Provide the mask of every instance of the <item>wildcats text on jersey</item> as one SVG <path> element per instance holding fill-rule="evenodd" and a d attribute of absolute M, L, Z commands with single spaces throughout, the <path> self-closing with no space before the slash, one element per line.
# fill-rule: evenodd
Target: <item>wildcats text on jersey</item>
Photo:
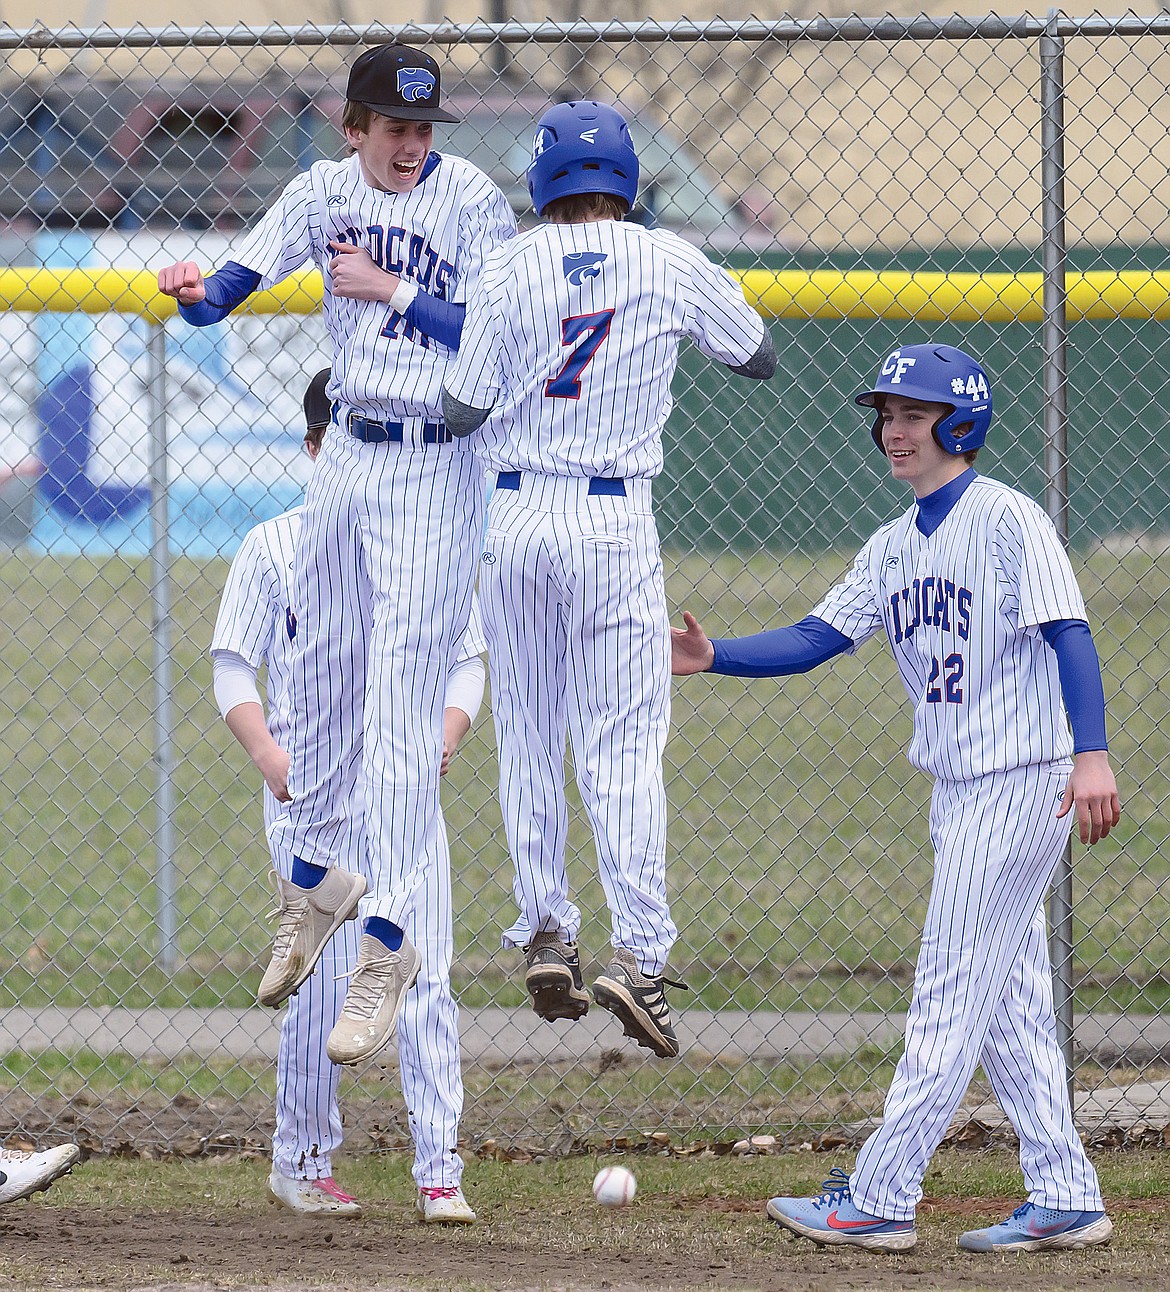
<path fill-rule="evenodd" d="M 973 597 L 969 588 L 956 586 L 952 580 L 935 575 L 913 579 L 911 584 L 889 595 L 893 643 L 897 644 L 910 637 L 918 627 L 936 626 L 946 632 L 954 630 L 962 640 L 969 638 Z"/>

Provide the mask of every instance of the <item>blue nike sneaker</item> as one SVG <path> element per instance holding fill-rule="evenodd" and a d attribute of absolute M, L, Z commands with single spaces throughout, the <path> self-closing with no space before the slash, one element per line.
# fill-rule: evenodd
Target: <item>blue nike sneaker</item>
<path fill-rule="evenodd" d="M 1079 1249 L 1108 1242 L 1114 1227 L 1104 1211 L 1054 1210 L 1027 1202 L 1015 1210 L 1007 1220 L 988 1228 L 962 1233 L 957 1245 L 964 1250 L 982 1252 L 1051 1249 Z"/>
<path fill-rule="evenodd" d="M 849 1174 L 835 1167 L 824 1182 L 825 1193 L 815 1198 L 776 1197 L 769 1200 L 766 1210 L 769 1217 L 782 1226 L 821 1245 L 855 1246 L 877 1251 L 904 1252 L 913 1249 L 917 1238 L 913 1220 L 903 1221 L 889 1220 L 862 1212 L 852 1204 Z"/>

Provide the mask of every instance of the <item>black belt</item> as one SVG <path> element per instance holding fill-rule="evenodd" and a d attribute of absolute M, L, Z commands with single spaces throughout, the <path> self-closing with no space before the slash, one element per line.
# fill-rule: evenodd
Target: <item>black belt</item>
<path fill-rule="evenodd" d="M 400 421 L 380 421 L 362 416 L 351 412 L 348 418 L 348 428 L 349 434 L 360 441 L 368 443 L 402 443 L 404 439 L 404 424 Z M 452 442 L 453 436 L 443 422 L 424 422 L 422 440 L 423 444 L 442 444 Z"/>
<path fill-rule="evenodd" d="M 596 477 L 589 477 L 588 495 L 627 496 L 624 478 Z M 522 472 L 516 471 L 498 472 L 496 488 L 507 490 L 519 490 Z"/>

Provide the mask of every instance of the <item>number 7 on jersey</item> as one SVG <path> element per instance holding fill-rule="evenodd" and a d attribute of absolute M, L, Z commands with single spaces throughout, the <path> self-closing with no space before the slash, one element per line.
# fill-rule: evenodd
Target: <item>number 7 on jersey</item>
<path fill-rule="evenodd" d="M 546 382 L 545 393 L 547 397 L 558 398 L 579 399 L 581 394 L 581 375 L 607 337 L 615 310 L 609 309 L 594 313 L 562 319 L 562 346 L 576 345 L 559 372 Z"/>

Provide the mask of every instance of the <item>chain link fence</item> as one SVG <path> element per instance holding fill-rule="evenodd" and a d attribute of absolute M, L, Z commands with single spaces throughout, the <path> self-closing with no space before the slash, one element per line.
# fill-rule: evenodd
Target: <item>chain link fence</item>
<path fill-rule="evenodd" d="M 904 20 L 280 30 L 0 32 L 0 306 L 0 700 L 4 771 L 0 793 L 0 1127 L 33 1135 L 66 1127 L 94 1151 L 197 1152 L 267 1142 L 278 1020 L 253 1002 L 271 940 L 258 778 L 217 716 L 206 649 L 228 561 L 248 527 L 298 503 L 309 468 L 300 451 L 302 389 L 330 354 L 308 280 L 206 332 L 176 322 L 150 287 L 158 266 L 187 257 L 211 270 L 289 177 L 318 158 L 340 156 L 345 67 L 359 46 L 397 37 L 433 48 L 460 125 L 436 128 L 436 146 L 476 160 L 528 218 L 523 177 L 534 119 L 555 99 L 590 95 L 620 104 L 632 120 L 644 168 L 638 219 L 676 229 L 746 276 L 774 333 L 782 369 L 773 383 L 749 390 L 690 348 L 681 363 L 657 503 L 672 607 L 694 610 L 713 634 L 749 632 L 805 615 L 877 524 L 906 507 L 850 398 L 897 341 L 938 339 L 980 355 L 996 380 L 997 420 L 979 467 L 1044 500 L 1066 529 L 1102 657 L 1124 822 L 1100 847 L 1076 851 L 1056 909 L 1058 985 L 1083 1130 L 1116 1143 L 1170 1124 L 1170 953 L 1167 912 L 1170 447 L 1164 327 L 1170 312 L 1170 19 Z M 911 723 L 890 657 L 876 646 L 785 683 L 696 678 L 676 688 L 668 762 L 670 894 L 681 932 L 671 969 L 694 989 L 680 1003 L 681 1060 L 645 1059 L 601 1010 L 574 1024 L 543 1024 L 528 1010 L 516 954 L 498 950 L 513 913 L 490 720 L 482 715 L 444 787 L 456 893 L 456 989 L 463 1015 L 467 1143 L 488 1152 L 548 1151 L 650 1133 L 698 1144 L 766 1130 L 785 1142 L 841 1143 L 876 1115 L 897 1055 L 931 871 L 925 812 L 930 786 L 903 759 Z M 374 1068 L 344 1084 L 351 1148 L 393 1147 L 409 1140 L 395 1073 Z M 587 977 L 608 955 L 608 921 L 579 804 L 570 841 Z M 986 1088 L 974 1088 L 968 1115 L 992 1126 Z"/>

